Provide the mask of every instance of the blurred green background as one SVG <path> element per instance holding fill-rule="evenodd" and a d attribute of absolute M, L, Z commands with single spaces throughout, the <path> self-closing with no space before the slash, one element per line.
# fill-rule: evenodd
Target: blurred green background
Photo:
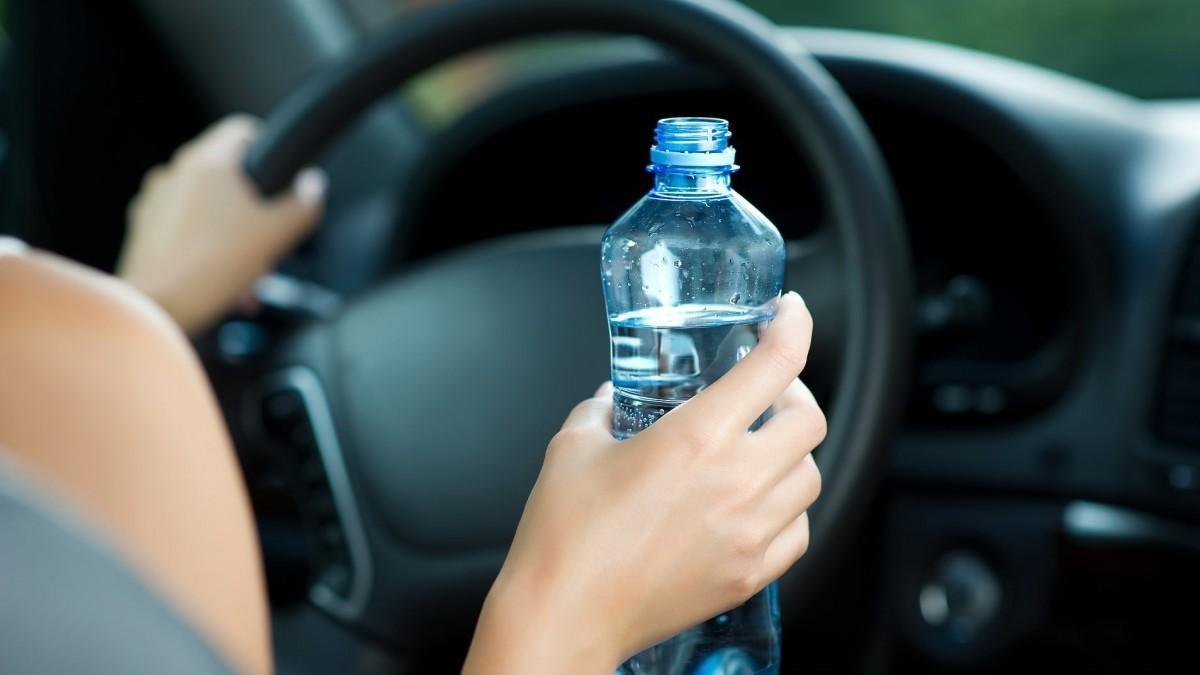
<path fill-rule="evenodd" d="M 906 35 L 969 47 L 1038 64 L 1139 96 L 1157 98 L 1200 96 L 1200 0 L 743 0 L 778 23 L 849 28 Z"/>
<path fill-rule="evenodd" d="M 900 34 L 953 44 L 1019 59 L 1073 75 L 1138 96 L 1150 98 L 1200 97 L 1200 0 L 742 0 L 780 24 L 824 26 Z M 0 43 L 2 38 L 5 0 L 0 0 Z M 398 0 L 397 6 L 412 4 L 411 0 Z"/>

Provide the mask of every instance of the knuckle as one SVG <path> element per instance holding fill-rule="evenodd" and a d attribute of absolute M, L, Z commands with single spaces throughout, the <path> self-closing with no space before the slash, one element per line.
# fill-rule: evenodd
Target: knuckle
<path fill-rule="evenodd" d="M 810 403 L 804 403 L 796 409 L 789 411 L 782 422 L 787 426 L 790 437 L 794 438 L 802 445 L 804 450 L 810 450 L 824 441 L 828 433 L 828 420 L 821 408 L 815 402 Z"/>
<path fill-rule="evenodd" d="M 796 558 L 797 560 L 805 555 L 808 551 L 811 541 L 810 530 L 806 522 L 799 539 L 796 551 L 797 553 Z"/>
<path fill-rule="evenodd" d="M 161 181 L 165 177 L 167 170 L 163 165 L 156 165 L 149 170 L 145 175 L 142 182 L 143 187 L 148 187 Z"/>
<path fill-rule="evenodd" d="M 819 496 L 823 487 L 823 477 L 814 459 L 809 455 L 806 461 L 811 487 L 811 493 L 814 500 Z"/>
<path fill-rule="evenodd" d="M 603 404 L 595 399 L 583 400 L 574 407 L 570 413 L 569 417 L 576 418 L 587 414 L 594 408 L 598 407 Z"/>
<path fill-rule="evenodd" d="M 756 558 L 760 551 L 761 547 L 761 537 L 747 529 L 742 529 L 732 539 L 729 547 L 731 558 L 737 562 L 740 569 L 747 562 Z"/>
<path fill-rule="evenodd" d="M 253 116 L 245 113 L 235 113 L 230 115 L 220 122 L 221 126 L 225 126 L 240 135 L 247 136 L 254 134 L 257 130 L 259 126 L 259 119 Z"/>
<path fill-rule="evenodd" d="M 196 148 L 181 158 L 179 165 L 185 174 L 195 179 L 205 180 L 214 178 L 228 171 L 229 164 L 220 154 L 205 148 Z"/>
<path fill-rule="evenodd" d="M 229 154 L 222 152 L 216 148 L 208 148 L 204 151 L 197 154 L 197 163 L 200 168 L 206 171 L 216 173 L 225 173 L 234 163 L 233 158 Z"/>
<path fill-rule="evenodd" d="M 755 503 L 759 501 L 768 487 L 768 480 L 762 472 L 751 473 L 742 471 L 732 477 L 727 484 L 727 494 L 728 502 L 735 508 L 744 509 L 748 507 L 752 508 Z M 746 536 L 750 536 L 748 530 Z"/>
<path fill-rule="evenodd" d="M 684 425 L 676 428 L 676 435 L 679 443 L 685 448 L 696 453 L 705 453 L 716 449 L 721 446 L 721 435 L 707 425 Z"/>
<path fill-rule="evenodd" d="M 828 432 L 828 421 L 826 416 L 819 406 L 813 405 L 811 414 L 812 434 L 816 444 L 823 442 L 827 436 Z"/>
<path fill-rule="evenodd" d="M 810 538 L 807 529 L 803 534 L 799 536 L 796 547 L 792 553 L 790 564 L 793 564 L 805 556 L 808 551 L 810 542 Z"/>
<path fill-rule="evenodd" d="M 578 430 L 570 428 L 564 428 L 555 434 L 551 439 L 547 447 L 547 454 L 560 454 L 563 450 L 577 446 L 580 440 Z"/>
<path fill-rule="evenodd" d="M 762 586 L 761 579 L 761 575 L 751 569 L 746 569 L 732 576 L 727 586 L 732 600 L 737 603 L 744 602 L 756 593 Z"/>

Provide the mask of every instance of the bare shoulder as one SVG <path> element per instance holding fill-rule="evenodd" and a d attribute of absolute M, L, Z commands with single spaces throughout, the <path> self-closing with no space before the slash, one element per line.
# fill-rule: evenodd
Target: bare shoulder
<path fill-rule="evenodd" d="M 12 345 L 33 342 L 53 352 L 53 347 L 65 348 L 72 342 L 87 340 L 92 358 L 124 352 L 131 354 L 151 347 L 158 353 L 173 352 L 183 358 L 190 358 L 190 350 L 180 330 L 160 308 L 137 290 L 111 276 L 52 254 L 24 248 L 0 237 L 0 344 Z"/>
<path fill-rule="evenodd" d="M 181 330 L 149 299 L 117 279 L 45 252 L 11 250 L 0 254 L 0 445 L 36 472 L 85 518 L 113 541 L 134 567 L 243 672 L 262 673 L 271 671 L 265 595 L 250 508 L 220 411 L 198 359 Z"/>

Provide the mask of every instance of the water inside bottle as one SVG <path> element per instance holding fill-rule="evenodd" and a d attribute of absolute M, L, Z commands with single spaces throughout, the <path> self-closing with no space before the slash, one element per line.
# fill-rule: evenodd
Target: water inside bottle
<path fill-rule="evenodd" d="M 730 369 L 756 345 L 760 335 L 774 314 L 774 303 L 754 308 L 731 305 L 684 305 L 636 310 L 610 318 L 614 397 L 613 434 L 618 438 L 627 438 L 646 428 L 662 416 L 701 391 Z"/>

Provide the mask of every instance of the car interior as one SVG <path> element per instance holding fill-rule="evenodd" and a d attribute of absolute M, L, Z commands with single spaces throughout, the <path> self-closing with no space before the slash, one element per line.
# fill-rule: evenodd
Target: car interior
<path fill-rule="evenodd" d="M 848 2 L 839 10 L 768 0 L 744 3 L 768 17 L 741 16 L 734 1 L 711 3 L 730 23 L 706 23 L 675 1 L 149 0 L 4 0 L 0 85 L 0 232 L 110 272 L 124 236 L 127 204 L 147 171 L 221 115 L 246 111 L 266 121 L 245 168 L 266 195 L 315 158 L 330 176 L 329 202 L 318 230 L 256 286 L 258 313 L 231 316 L 195 341 L 237 449 L 262 544 L 278 673 L 458 673 L 486 592 L 500 566 L 548 441 L 571 406 L 608 377 L 608 347 L 598 270 L 600 234 L 649 188 L 644 167 L 654 121 L 679 114 L 728 118 L 742 168 L 733 186 L 776 224 L 788 243 L 788 282 L 812 308 L 816 335 L 804 378 L 830 415 L 830 437 L 815 455 L 825 477 L 809 554 L 780 582 L 784 672 L 951 673 L 1194 671 L 1189 612 L 1200 600 L 1200 125 L 1200 48 L 1181 37 L 1200 17 L 1190 2 L 1113 2 L 994 28 L 960 13 L 943 2 Z M 1089 28 L 1041 39 L 1074 56 L 1053 65 L 995 53 L 1058 21 Z M 1085 38 L 1118 52 L 1123 34 L 1158 42 L 1160 61 L 1110 58 L 1096 74 L 1081 67 Z M 988 39 L 964 46 L 890 14 L 973 27 Z M 168 621 L 123 628 L 186 651 L 197 647 Z M 563 166 L 558 149 L 578 143 L 587 161 Z M 71 612 L 66 591 L 28 596 Z M 23 554 L 32 561 L 65 554 L 62 542 Z M 120 629 L 100 624 L 82 629 L 119 642 Z M 1010 3 L 1009 13 L 1035 12 L 1033 3 Z M 97 563 L 99 584 L 118 583 Z"/>

